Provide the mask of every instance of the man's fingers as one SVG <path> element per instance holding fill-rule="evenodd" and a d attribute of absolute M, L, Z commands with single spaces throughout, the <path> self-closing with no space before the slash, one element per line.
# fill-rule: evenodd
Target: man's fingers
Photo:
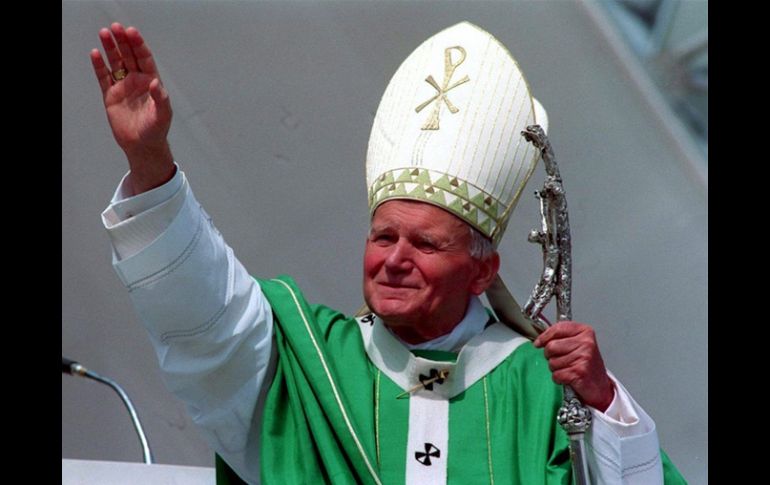
<path fill-rule="evenodd" d="M 105 64 L 101 54 L 98 49 L 92 49 L 90 56 L 96 77 L 99 83 L 103 95 L 106 95 L 107 90 L 110 88 L 113 82 L 111 75 Z"/>
<path fill-rule="evenodd" d="M 171 118 L 171 107 L 168 94 L 166 90 L 162 85 L 159 79 L 155 78 L 151 82 L 149 87 L 151 96 L 155 102 L 159 119 L 167 120 Z"/>
<path fill-rule="evenodd" d="M 109 30 L 104 28 L 99 31 L 99 36 L 108 60 L 111 71 L 116 71 L 125 67 L 122 57 Z"/>
<path fill-rule="evenodd" d="M 573 338 L 553 340 L 545 344 L 544 349 L 544 355 L 546 359 L 551 359 L 568 355 L 583 346 L 583 342 L 581 340 Z"/>
<path fill-rule="evenodd" d="M 562 321 L 548 328 L 535 339 L 534 343 L 535 347 L 539 348 L 542 347 L 551 341 L 575 336 L 585 332 L 593 332 L 593 329 L 587 325 L 574 322 L 570 322 Z"/>
<path fill-rule="evenodd" d="M 546 330 L 534 341 L 535 346 L 544 348 L 544 355 L 548 360 L 548 364 L 554 383 L 571 386 L 584 403 L 604 411 L 612 400 L 614 393 L 600 354 L 594 330 L 590 325 L 576 322 L 559 322 Z"/>
<path fill-rule="evenodd" d="M 554 357 L 548 358 L 548 366 L 552 373 L 559 370 L 569 368 L 575 365 L 579 360 L 587 358 L 586 352 L 579 348 L 577 348 L 568 353 Z"/>
<path fill-rule="evenodd" d="M 140 71 L 156 78 L 159 78 L 155 63 L 151 53 L 139 31 L 133 27 L 129 27 L 126 31 L 126 36 L 132 50 L 133 55 L 138 65 Z"/>
<path fill-rule="evenodd" d="M 568 368 L 566 369 L 562 369 L 552 372 L 552 379 L 555 383 L 563 385 L 572 385 L 579 379 L 579 375 L 572 369 Z"/>
<path fill-rule="evenodd" d="M 117 43 L 117 47 L 124 63 L 124 67 L 129 71 L 137 71 L 138 69 L 136 60 L 133 53 L 128 39 L 126 35 L 126 31 L 120 23 L 115 22 L 111 26 L 111 31 Z"/>

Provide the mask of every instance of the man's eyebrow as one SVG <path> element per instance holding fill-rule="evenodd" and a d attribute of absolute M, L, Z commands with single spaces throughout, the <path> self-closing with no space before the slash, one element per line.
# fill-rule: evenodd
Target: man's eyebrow
<path fill-rule="evenodd" d="M 435 230 L 431 228 L 420 228 L 414 232 L 409 236 L 417 241 L 430 243 L 430 244 L 438 246 L 439 244 L 448 242 L 451 237 L 447 237 L 447 235 L 435 232 Z"/>
<path fill-rule="evenodd" d="M 437 246 L 444 244 L 451 243 L 454 238 L 446 238 L 435 234 L 429 230 L 425 229 L 413 233 L 410 237 L 415 238 L 421 241 Z M 371 236 L 377 234 L 387 233 L 393 231 L 397 232 L 399 227 L 398 224 L 388 223 L 384 223 L 380 225 L 372 225 L 369 230 L 368 234 Z"/>
<path fill-rule="evenodd" d="M 372 225 L 369 230 L 370 235 L 371 234 L 377 232 L 381 232 L 393 230 L 397 230 L 398 229 L 397 225 L 392 224 L 388 223 L 389 224 L 376 225 Z"/>
<path fill-rule="evenodd" d="M 432 234 L 427 232 L 420 232 L 418 235 L 419 240 L 425 242 L 429 243 L 433 245 L 438 245 L 440 238 L 438 238 Z"/>

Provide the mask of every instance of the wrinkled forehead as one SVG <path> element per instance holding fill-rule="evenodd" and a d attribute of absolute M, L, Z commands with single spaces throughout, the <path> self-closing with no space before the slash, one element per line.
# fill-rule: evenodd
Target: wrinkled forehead
<path fill-rule="evenodd" d="M 384 202 L 377 207 L 372 215 L 370 226 L 371 230 L 382 230 L 387 228 L 398 229 L 410 229 L 428 231 L 438 231 L 448 234 L 467 235 L 471 226 L 460 218 L 439 206 L 425 202 L 406 199 L 392 199 Z"/>

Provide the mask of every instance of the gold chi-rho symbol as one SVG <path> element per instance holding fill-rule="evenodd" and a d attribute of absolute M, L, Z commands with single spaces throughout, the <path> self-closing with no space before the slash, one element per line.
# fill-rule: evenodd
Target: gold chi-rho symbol
<path fill-rule="evenodd" d="M 466 75 L 461 79 L 450 86 L 451 79 L 457 67 L 464 62 L 466 55 L 466 51 L 460 46 L 454 46 L 445 49 L 445 68 L 443 86 L 439 86 L 431 74 L 424 80 L 437 90 L 437 94 L 414 109 L 418 113 L 430 104 L 435 101 L 433 112 L 422 127 L 422 130 L 439 130 L 439 113 L 442 101 L 445 102 L 451 113 L 455 113 L 460 110 L 452 104 L 447 97 L 447 93 L 454 88 L 469 81 L 469 77 Z M 452 50 L 458 51 L 460 55 L 459 59 L 456 63 L 452 63 Z"/>

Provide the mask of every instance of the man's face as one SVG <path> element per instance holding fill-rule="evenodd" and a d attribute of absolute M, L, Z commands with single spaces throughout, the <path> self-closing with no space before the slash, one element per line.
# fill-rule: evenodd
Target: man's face
<path fill-rule="evenodd" d="M 464 316 L 470 296 L 484 291 L 488 264 L 472 258 L 469 252 L 470 234 L 468 226 L 458 218 L 444 210 L 429 204 L 404 200 L 391 200 L 378 207 L 373 217 L 364 257 L 364 296 L 369 308 L 387 323 L 403 339 L 414 343 L 448 333 Z"/>

